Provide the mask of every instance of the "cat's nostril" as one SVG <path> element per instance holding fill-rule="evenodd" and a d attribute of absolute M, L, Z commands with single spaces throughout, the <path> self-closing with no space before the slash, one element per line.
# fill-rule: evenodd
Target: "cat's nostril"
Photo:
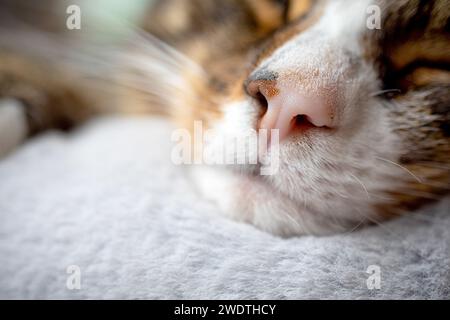
<path fill-rule="evenodd" d="M 258 92 L 255 97 L 255 98 L 258 102 L 260 107 L 261 105 L 262 109 L 262 111 L 264 114 L 267 110 L 268 106 L 268 102 L 265 96 L 260 92 Z"/>
<path fill-rule="evenodd" d="M 245 88 L 248 95 L 255 99 L 262 108 L 265 113 L 269 105 L 269 100 L 275 93 L 276 89 L 276 85 L 275 81 L 271 80 L 254 80 L 247 83 Z"/>

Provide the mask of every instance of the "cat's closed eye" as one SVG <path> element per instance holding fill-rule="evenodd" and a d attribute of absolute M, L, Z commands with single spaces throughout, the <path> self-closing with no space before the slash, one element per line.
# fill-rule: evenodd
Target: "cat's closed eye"
<path fill-rule="evenodd" d="M 450 84 L 450 51 L 448 47 L 448 36 L 444 33 L 441 34 L 438 27 L 435 33 L 431 27 L 421 31 L 425 34 L 418 33 L 416 25 L 395 28 L 392 32 L 385 37 L 383 47 L 384 80 L 386 89 L 392 88 L 396 88 L 404 92 L 410 90 L 428 85 L 443 84 Z M 441 25 L 446 22 L 440 22 Z"/>

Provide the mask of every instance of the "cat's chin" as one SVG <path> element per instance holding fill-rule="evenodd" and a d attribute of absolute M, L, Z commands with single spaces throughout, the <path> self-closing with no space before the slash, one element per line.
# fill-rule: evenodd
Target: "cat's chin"
<path fill-rule="evenodd" d="M 295 201 L 279 190 L 263 177 L 249 173 L 237 172 L 220 168 L 198 166 L 192 168 L 191 172 L 195 182 L 202 196 L 216 203 L 224 215 L 234 220 L 251 224 L 264 231 L 280 236 L 286 237 L 304 235 L 329 235 L 354 229 L 358 225 L 362 222 L 349 221 L 338 223 L 330 216 L 331 212 L 324 214 L 307 208 L 306 204 Z"/>

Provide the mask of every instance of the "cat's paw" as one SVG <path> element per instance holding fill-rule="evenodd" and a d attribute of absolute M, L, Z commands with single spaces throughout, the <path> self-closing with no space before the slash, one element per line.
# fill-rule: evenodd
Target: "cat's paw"
<path fill-rule="evenodd" d="M 5 156 L 5 155 L 13 150 L 23 142 L 27 136 L 28 130 L 25 107 L 19 100 L 11 98 L 0 98 L 0 158 Z"/>

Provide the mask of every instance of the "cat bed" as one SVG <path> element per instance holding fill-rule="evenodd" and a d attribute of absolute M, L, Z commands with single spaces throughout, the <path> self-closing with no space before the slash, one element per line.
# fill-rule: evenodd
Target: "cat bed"
<path fill-rule="evenodd" d="M 432 298 L 441 299 L 450 298 L 450 200 L 446 199 L 415 214 L 374 227 L 341 235 L 319 238 L 311 236 L 283 239 L 260 231 L 248 225 L 231 221 L 219 215 L 215 206 L 197 195 L 183 168 L 173 165 L 171 160 L 170 126 L 161 120 L 141 118 L 107 118 L 97 120 L 70 134 L 52 132 L 33 139 L 0 162 L 0 299 L 33 298 L 100 299 L 113 298 L 208 299 L 297 299 Z"/>

